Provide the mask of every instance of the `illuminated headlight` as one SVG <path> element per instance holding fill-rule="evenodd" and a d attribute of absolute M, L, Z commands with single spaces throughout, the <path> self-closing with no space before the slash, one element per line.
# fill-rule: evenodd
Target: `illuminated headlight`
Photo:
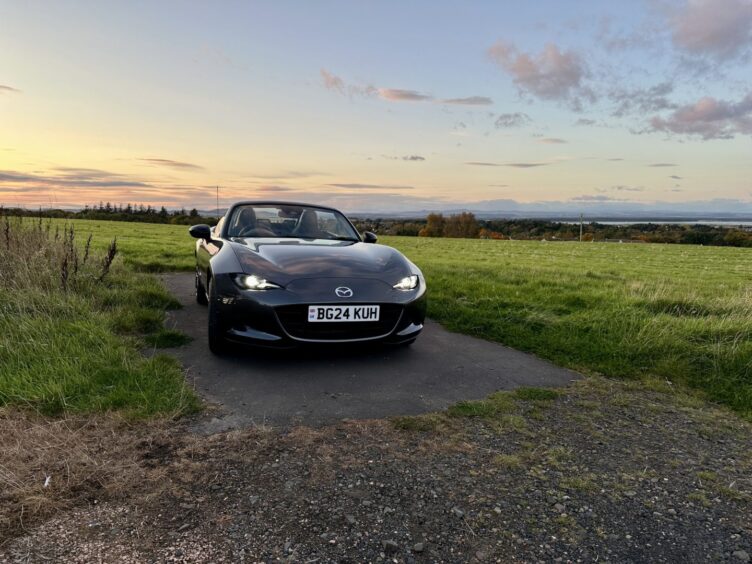
<path fill-rule="evenodd" d="M 415 289 L 418 285 L 419 279 L 417 275 L 412 275 L 406 277 L 402 279 L 392 287 L 396 289 L 405 291 Z"/>
<path fill-rule="evenodd" d="M 241 275 L 237 277 L 237 279 L 241 286 L 250 290 L 264 290 L 281 288 L 282 287 L 255 275 Z"/>

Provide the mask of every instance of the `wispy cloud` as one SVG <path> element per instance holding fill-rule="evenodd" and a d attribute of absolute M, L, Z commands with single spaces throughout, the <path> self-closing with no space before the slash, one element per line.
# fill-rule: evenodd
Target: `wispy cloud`
<path fill-rule="evenodd" d="M 469 162 L 465 162 L 466 165 L 474 166 L 493 167 L 497 167 L 502 166 L 504 165 L 498 163 L 488 162 L 471 161 Z"/>
<path fill-rule="evenodd" d="M 625 88 L 613 89 L 609 94 L 609 98 L 615 105 L 611 113 L 616 117 L 621 117 L 631 114 L 643 116 L 647 113 L 658 112 L 676 108 L 676 104 L 671 101 L 668 97 L 673 91 L 673 85 L 669 82 L 664 82 L 648 88 L 641 88 L 633 89 Z"/>
<path fill-rule="evenodd" d="M 177 169 L 192 170 L 204 170 L 201 166 L 191 163 L 161 158 L 140 158 L 137 160 L 154 165 Z"/>
<path fill-rule="evenodd" d="M 320 72 L 323 84 L 326 89 L 345 96 L 354 97 L 372 97 L 377 95 L 378 90 L 372 85 L 359 85 L 347 84 L 342 78 L 327 70 L 322 68 Z"/>
<path fill-rule="evenodd" d="M 611 190 L 617 191 L 628 192 L 641 192 L 645 191 L 645 188 L 641 186 L 616 185 L 611 187 Z"/>
<path fill-rule="evenodd" d="M 331 187 L 348 189 L 363 190 L 380 190 L 384 189 L 393 190 L 413 190 L 414 186 L 400 185 L 368 184 L 361 183 L 332 183 L 325 185 Z"/>
<path fill-rule="evenodd" d="M 537 142 L 543 144 L 566 144 L 567 142 L 566 140 L 559 138 L 542 138 L 537 141 Z"/>
<path fill-rule="evenodd" d="M 584 83 L 589 72 L 583 59 L 576 52 L 563 52 L 553 43 L 548 43 L 540 54 L 532 55 L 518 51 L 514 45 L 500 41 L 493 45 L 488 51 L 490 57 L 506 72 L 511 76 L 514 82 L 521 91 L 545 100 L 554 100 L 563 102 L 576 110 L 581 110 L 586 102 L 594 102 L 596 98 L 592 90 Z"/>
<path fill-rule="evenodd" d="M 683 177 L 676 175 L 669 175 L 671 176 L 667 177 L 676 180 L 682 180 L 683 178 Z"/>
<path fill-rule="evenodd" d="M 382 155 L 383 158 L 389 160 L 400 160 L 412 162 L 416 162 L 425 161 L 426 159 L 425 157 L 418 155 L 391 156 L 387 155 Z"/>
<path fill-rule="evenodd" d="M 483 96 L 473 96 L 452 98 L 436 99 L 433 95 L 415 90 L 410 89 L 377 87 L 370 84 L 363 86 L 349 84 L 339 76 L 327 70 L 322 68 L 320 72 L 323 85 L 326 89 L 339 94 L 354 97 L 375 97 L 392 102 L 429 102 L 433 101 L 443 104 L 473 106 L 484 106 L 493 104 L 493 99 Z"/>
<path fill-rule="evenodd" d="M 433 99 L 431 95 L 418 92 L 418 91 L 413 90 L 386 88 L 378 88 L 378 93 L 379 97 L 385 100 L 399 102 L 418 102 L 429 101 Z"/>
<path fill-rule="evenodd" d="M 490 98 L 482 96 L 469 96 L 471 97 L 457 98 L 453 98 L 440 100 L 441 103 L 445 104 L 468 105 L 475 106 L 492 105 L 494 101 Z"/>
<path fill-rule="evenodd" d="M 515 112 L 513 113 L 505 113 L 498 116 L 494 122 L 495 128 L 501 129 L 519 127 L 531 122 L 531 118 L 526 114 L 521 112 Z"/>
<path fill-rule="evenodd" d="M 671 167 L 678 166 L 674 163 L 668 163 L 660 162 L 658 163 L 653 163 L 646 165 L 649 167 L 660 167 L 658 168 L 665 167 Z"/>
<path fill-rule="evenodd" d="M 518 168 L 532 168 L 546 166 L 551 163 L 541 162 L 532 163 L 526 162 L 517 162 L 515 163 L 508 163 L 502 166 Z"/>
<path fill-rule="evenodd" d="M 596 120 L 587 118 L 580 118 L 575 121 L 575 125 L 580 126 L 591 126 L 597 124 Z"/>
<path fill-rule="evenodd" d="M 0 85 L 0 94 L 5 93 L 20 93 L 21 91 L 15 88 L 5 85 Z"/>

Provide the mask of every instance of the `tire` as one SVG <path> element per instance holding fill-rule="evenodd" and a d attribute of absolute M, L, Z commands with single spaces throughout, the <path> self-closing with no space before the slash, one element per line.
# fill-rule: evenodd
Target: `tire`
<path fill-rule="evenodd" d="M 206 289 L 201 281 L 197 271 L 195 278 L 195 294 L 196 302 L 201 305 L 208 305 L 208 301 Z"/>
<path fill-rule="evenodd" d="M 214 280 L 210 278 L 209 283 L 208 318 L 208 345 L 211 352 L 217 355 L 221 355 L 227 351 L 228 345 L 227 341 L 224 337 L 221 327 L 220 313 Z"/>

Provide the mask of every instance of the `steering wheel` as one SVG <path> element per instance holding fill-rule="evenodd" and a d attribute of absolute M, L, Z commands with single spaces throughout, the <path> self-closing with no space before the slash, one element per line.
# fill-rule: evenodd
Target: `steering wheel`
<path fill-rule="evenodd" d="M 269 229 L 262 227 L 249 227 L 251 226 L 243 228 L 238 234 L 238 237 L 268 236 L 274 237 L 277 235 Z"/>

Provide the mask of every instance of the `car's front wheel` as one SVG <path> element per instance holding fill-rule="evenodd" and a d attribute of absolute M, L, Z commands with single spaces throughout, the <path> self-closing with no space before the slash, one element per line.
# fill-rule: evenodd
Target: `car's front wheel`
<path fill-rule="evenodd" d="M 220 317 L 219 302 L 216 290 L 216 286 L 213 279 L 209 279 L 208 310 L 208 344 L 211 352 L 218 355 L 226 352 L 228 344 L 223 334 Z"/>
<path fill-rule="evenodd" d="M 195 297 L 197 302 L 201 305 L 207 305 L 208 303 L 207 293 L 205 288 L 202 282 L 198 271 L 196 271 L 195 278 Z"/>

